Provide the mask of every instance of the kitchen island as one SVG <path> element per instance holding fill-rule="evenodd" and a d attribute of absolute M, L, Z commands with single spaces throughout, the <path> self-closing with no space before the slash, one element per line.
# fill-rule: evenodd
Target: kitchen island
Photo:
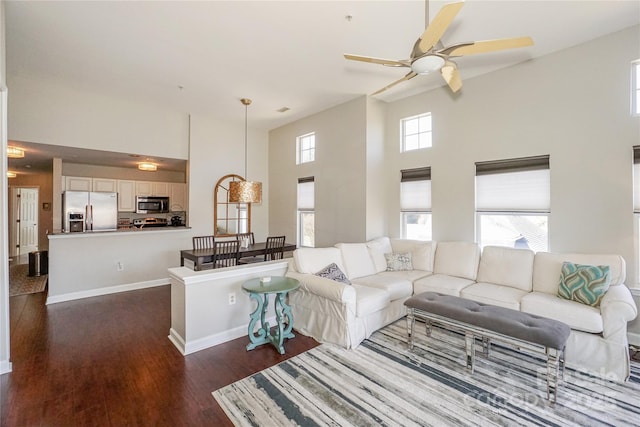
<path fill-rule="evenodd" d="M 115 231 L 64 233 L 49 234 L 49 267 L 47 304 L 113 293 L 169 284 L 168 268 L 180 266 L 179 250 L 191 246 L 191 232 L 189 227 L 154 227 L 139 229 L 135 228 Z"/>

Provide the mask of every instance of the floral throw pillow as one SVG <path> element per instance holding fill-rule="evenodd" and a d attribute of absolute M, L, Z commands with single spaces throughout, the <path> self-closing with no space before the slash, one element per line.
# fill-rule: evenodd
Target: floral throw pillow
<path fill-rule="evenodd" d="M 315 275 L 346 284 L 347 285 L 351 285 L 351 282 L 335 263 L 331 263 L 315 274 Z"/>
<path fill-rule="evenodd" d="M 412 261 L 410 252 L 406 253 L 388 253 L 384 254 L 387 262 L 387 267 L 386 271 L 404 271 L 413 270 Z"/>
<path fill-rule="evenodd" d="M 558 296 L 561 298 L 574 301 L 595 307 L 599 307 L 602 298 L 609 288 L 611 279 L 609 266 L 596 266 L 575 264 L 570 262 L 564 262 L 562 266 L 558 291 Z"/>

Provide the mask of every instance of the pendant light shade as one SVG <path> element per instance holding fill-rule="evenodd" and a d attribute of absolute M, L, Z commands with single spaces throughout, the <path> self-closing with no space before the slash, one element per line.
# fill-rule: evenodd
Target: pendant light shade
<path fill-rule="evenodd" d="M 244 181 L 232 181 L 229 185 L 229 202 L 234 203 L 261 203 L 262 199 L 262 182 Z M 245 107 L 245 179 L 247 176 L 247 142 L 248 128 L 247 113 L 248 107 L 251 103 L 250 99 L 242 98 L 241 102 Z"/>

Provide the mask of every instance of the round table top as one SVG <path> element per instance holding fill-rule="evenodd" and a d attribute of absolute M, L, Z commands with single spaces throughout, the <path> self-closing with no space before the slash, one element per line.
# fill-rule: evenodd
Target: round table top
<path fill-rule="evenodd" d="M 271 280 L 267 282 L 262 281 L 263 278 L 255 278 L 247 280 L 242 284 L 242 288 L 246 291 L 256 293 L 276 293 L 290 291 L 297 288 L 301 285 L 298 280 L 292 278 L 279 276 L 268 276 Z"/>

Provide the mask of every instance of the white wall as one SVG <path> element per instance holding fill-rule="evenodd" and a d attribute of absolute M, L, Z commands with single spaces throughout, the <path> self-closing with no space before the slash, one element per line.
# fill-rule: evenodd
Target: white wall
<path fill-rule="evenodd" d="M 296 238 L 297 178 L 315 176 L 315 245 L 319 247 L 332 245 L 338 242 L 352 242 L 363 241 L 366 236 L 366 96 L 351 101 L 273 130 L 269 134 L 269 181 L 271 188 L 271 209 L 269 213 L 269 231 L 275 234 L 285 234 L 290 242 Z M 296 137 L 315 131 L 316 150 L 314 162 L 296 165 Z"/>
<path fill-rule="evenodd" d="M 215 185 L 220 178 L 228 174 L 236 174 L 244 176 L 244 126 L 237 123 L 228 123 L 204 116 L 195 115 L 191 116 L 191 131 L 189 177 L 189 216 L 194 235 L 213 235 L 214 227 L 213 220 L 214 216 L 213 199 Z M 267 132 L 249 128 L 247 141 L 248 151 L 247 179 L 263 182 L 263 201 L 259 204 L 252 204 L 252 230 L 257 241 L 265 241 L 268 232 L 269 194 L 267 170 Z M 243 116 L 243 111 L 239 107 L 239 115 Z M 237 106 L 242 107 L 239 101 Z"/>
<path fill-rule="evenodd" d="M 181 159 L 188 159 L 188 114 L 173 109 L 170 105 L 162 106 L 140 103 L 130 100 L 114 97 L 106 93 L 91 93 L 74 89 L 52 81 L 12 75 L 8 77 L 8 85 L 12 94 L 9 103 L 9 139 L 47 144 L 67 146 Z"/>
<path fill-rule="evenodd" d="M 0 146 L 1 154 L 0 181 L 0 225 L 1 229 L 0 236 L 0 275 L 0 374 L 11 371 L 10 354 L 10 345 L 9 298 L 8 271 L 8 260 L 9 256 L 8 245 L 8 186 L 6 174 L 7 170 L 7 159 L 6 155 L 7 139 L 7 108 L 1 98 L 6 91 L 5 42 L 5 23 L 4 2 L 0 2 Z"/>
<path fill-rule="evenodd" d="M 640 144 L 640 118 L 630 116 L 630 62 L 640 56 L 640 27 L 636 26 L 582 45 L 483 76 L 466 80 L 460 95 L 453 95 L 444 88 L 394 102 L 387 107 L 387 139 L 388 181 L 397 180 L 397 171 L 410 167 L 432 166 L 433 240 L 475 240 L 474 193 L 475 161 L 550 154 L 551 181 L 550 250 L 557 252 L 621 253 L 628 262 L 627 283 L 636 284 L 632 203 L 632 146 Z M 428 111 L 433 114 L 434 146 L 430 149 L 398 154 L 400 118 Z M 387 214 L 390 218 L 398 212 L 397 197 L 392 197 Z M 391 221 L 390 235 L 399 235 L 399 225 Z M 598 52 L 598 60 L 594 61 L 594 52 Z M 464 66 L 461 73 L 464 80 Z"/>

